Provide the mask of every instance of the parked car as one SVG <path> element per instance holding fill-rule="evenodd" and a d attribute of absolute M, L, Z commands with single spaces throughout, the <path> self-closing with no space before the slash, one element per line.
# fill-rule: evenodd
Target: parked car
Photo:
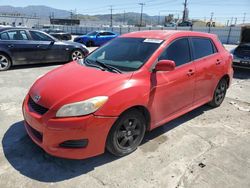
<path fill-rule="evenodd" d="M 168 22 L 170 23 L 165 23 L 164 26 L 167 27 L 176 27 L 176 23 L 172 22 Z"/>
<path fill-rule="evenodd" d="M 42 63 L 57 62 L 68 62 L 74 60 L 81 59 L 89 53 L 88 49 L 84 45 L 77 43 L 72 42 L 60 41 L 49 35 L 44 32 L 31 29 L 23 28 L 0 28 L 0 71 L 6 70 L 15 65 L 26 64 Z"/>
<path fill-rule="evenodd" d="M 240 44 L 234 49 L 230 52 L 232 53 L 234 58 L 233 61 L 233 65 L 234 67 L 238 67 L 248 69 L 250 69 L 250 27 L 243 27 L 242 30 Z"/>
<path fill-rule="evenodd" d="M 190 21 L 185 21 L 178 23 L 178 26 L 181 27 L 189 27 L 193 26 L 193 23 Z"/>
<path fill-rule="evenodd" d="M 31 88 L 24 100 L 23 105 L 24 124 L 28 134 L 33 141 L 51 155 L 66 158 L 82 159 L 98 155 L 104 152 L 106 147 L 113 154 L 117 156 L 124 156 L 134 151 L 140 145 L 146 131 L 160 126 L 198 107 L 207 103 L 213 107 L 219 107 L 223 101 L 232 79 L 232 56 L 222 45 L 214 34 L 185 31 L 159 31 L 145 31 L 129 33 L 115 39 L 91 53 L 83 60 L 75 61 L 58 68 L 48 73 L 37 80 Z"/>
<path fill-rule="evenodd" d="M 59 40 L 70 40 L 72 39 L 72 35 L 69 33 L 67 33 L 60 29 L 56 28 L 57 29 L 45 29 L 44 31 L 54 37 L 58 39 Z"/>
<path fill-rule="evenodd" d="M 85 35 L 77 37 L 74 40 L 74 42 L 78 42 L 83 44 L 87 46 L 87 47 L 96 46 L 100 46 L 117 37 L 118 35 L 116 33 L 108 31 L 94 31 Z"/>

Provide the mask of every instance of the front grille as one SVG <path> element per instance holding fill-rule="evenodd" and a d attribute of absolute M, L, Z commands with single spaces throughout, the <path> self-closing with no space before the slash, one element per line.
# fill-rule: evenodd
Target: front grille
<path fill-rule="evenodd" d="M 48 110 L 48 109 L 40 105 L 35 102 L 34 101 L 30 96 L 28 100 L 28 105 L 30 110 L 35 112 L 41 115 L 45 114 Z"/>

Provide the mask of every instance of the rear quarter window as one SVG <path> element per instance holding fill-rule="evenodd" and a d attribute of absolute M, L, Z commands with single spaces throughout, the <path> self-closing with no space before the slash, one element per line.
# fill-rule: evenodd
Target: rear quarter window
<path fill-rule="evenodd" d="M 202 58 L 208 56 L 217 52 L 217 50 L 215 46 L 211 40 L 206 38 L 192 38 L 193 51 L 194 55 L 194 59 L 197 59 Z"/>

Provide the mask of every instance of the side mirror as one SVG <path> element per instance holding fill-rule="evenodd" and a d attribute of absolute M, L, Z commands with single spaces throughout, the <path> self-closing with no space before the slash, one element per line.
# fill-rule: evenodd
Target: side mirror
<path fill-rule="evenodd" d="M 50 45 L 54 45 L 55 41 L 50 41 Z"/>
<path fill-rule="evenodd" d="M 160 60 L 156 65 L 154 70 L 157 71 L 171 71 L 175 69 L 175 65 L 176 66 L 174 61 L 170 60 Z"/>
<path fill-rule="evenodd" d="M 100 37 L 100 34 L 98 34 L 97 33 L 96 38 Z"/>

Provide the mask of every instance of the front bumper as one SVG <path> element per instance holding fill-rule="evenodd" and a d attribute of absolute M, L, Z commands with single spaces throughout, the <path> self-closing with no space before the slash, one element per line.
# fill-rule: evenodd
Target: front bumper
<path fill-rule="evenodd" d="M 84 116 L 80 117 L 68 118 L 48 118 L 49 111 L 42 116 L 31 111 L 28 106 L 27 96 L 23 104 L 23 115 L 25 120 L 24 124 L 27 132 L 30 137 L 36 144 L 42 148 L 48 153 L 54 156 L 65 158 L 76 159 L 82 159 L 102 154 L 105 150 L 106 139 L 108 135 L 110 129 L 113 124 L 117 118 L 115 117 L 102 117 L 91 115 Z M 73 148 L 62 147 L 62 143 L 69 141 L 73 141 L 75 140 L 86 140 L 87 144 L 83 147 L 79 147 Z"/>

